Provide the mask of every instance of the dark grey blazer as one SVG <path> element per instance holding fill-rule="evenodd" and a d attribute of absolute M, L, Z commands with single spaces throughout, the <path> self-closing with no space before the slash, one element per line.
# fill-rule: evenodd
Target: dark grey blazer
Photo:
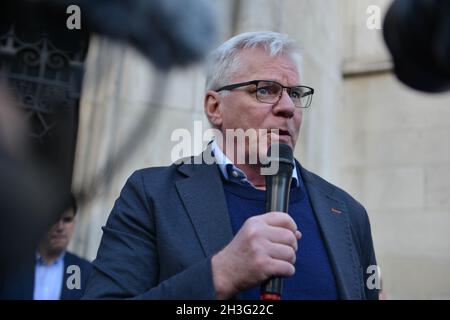
<path fill-rule="evenodd" d="M 215 299 L 211 269 L 211 257 L 230 242 L 233 236 L 219 169 L 217 165 L 183 163 L 166 167 L 150 168 L 137 171 L 129 178 L 114 206 L 103 231 L 103 235 L 84 299 L 121 298 L 154 299 Z M 369 275 L 365 271 L 369 265 L 376 265 L 369 221 L 365 209 L 347 193 L 299 166 L 303 178 L 328 251 L 341 299 L 378 299 L 377 289 L 369 290 L 365 284 Z"/>

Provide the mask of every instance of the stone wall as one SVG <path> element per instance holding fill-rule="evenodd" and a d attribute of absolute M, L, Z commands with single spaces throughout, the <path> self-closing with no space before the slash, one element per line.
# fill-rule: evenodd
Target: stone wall
<path fill-rule="evenodd" d="M 376 252 L 381 270 L 386 297 L 392 299 L 450 299 L 450 281 L 447 273 L 450 268 L 450 171 L 450 94 L 428 95 L 411 90 L 399 82 L 392 73 L 381 30 L 369 30 L 366 25 L 366 7 L 373 4 L 380 6 L 383 13 L 390 1 L 361 0 L 357 1 L 348 0 L 345 22 L 345 44 L 343 72 L 344 76 L 344 103 L 338 113 L 337 147 L 340 151 L 334 158 L 338 163 L 338 182 L 366 206 L 370 216 Z"/>
<path fill-rule="evenodd" d="M 340 183 L 366 206 L 370 216 L 378 261 L 382 271 L 384 284 L 388 298 L 408 298 L 417 299 L 440 298 L 450 298 L 450 279 L 446 276 L 450 266 L 450 178 L 450 94 L 433 96 L 420 94 L 405 87 L 390 73 L 375 75 L 353 77 L 345 80 L 345 101 L 341 116 L 340 130 L 341 134 L 339 162 Z"/>

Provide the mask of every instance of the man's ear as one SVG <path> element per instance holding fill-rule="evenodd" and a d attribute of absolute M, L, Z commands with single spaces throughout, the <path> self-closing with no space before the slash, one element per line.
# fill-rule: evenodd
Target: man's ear
<path fill-rule="evenodd" d="M 221 103 L 219 95 L 219 93 L 214 91 L 208 91 L 205 96 L 204 105 L 204 111 L 207 117 L 212 125 L 217 128 L 220 128 L 222 124 L 222 116 Z"/>

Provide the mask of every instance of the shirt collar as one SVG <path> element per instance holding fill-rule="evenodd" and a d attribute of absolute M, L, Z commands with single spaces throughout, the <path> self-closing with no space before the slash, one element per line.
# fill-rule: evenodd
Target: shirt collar
<path fill-rule="evenodd" d="M 216 161 L 223 176 L 227 181 L 231 181 L 243 184 L 248 184 L 254 187 L 254 186 L 247 178 L 246 174 L 240 169 L 235 166 L 232 162 L 223 152 L 215 140 L 213 140 L 211 144 L 211 150 Z M 294 161 L 294 169 L 292 172 L 292 182 L 291 182 L 294 187 L 299 187 L 299 181 L 298 176 L 297 169 Z"/>

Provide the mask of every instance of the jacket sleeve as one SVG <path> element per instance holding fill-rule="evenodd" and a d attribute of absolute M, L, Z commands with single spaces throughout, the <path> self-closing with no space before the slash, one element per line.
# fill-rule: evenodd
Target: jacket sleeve
<path fill-rule="evenodd" d="M 380 281 L 378 268 L 373 243 L 370 224 L 368 216 L 364 208 L 364 220 L 362 234 L 363 232 L 363 244 L 362 261 L 365 297 L 370 300 L 378 300 L 379 298 Z"/>
<path fill-rule="evenodd" d="M 158 257 L 157 234 L 153 203 L 153 199 L 145 194 L 142 175 L 138 170 L 129 178 L 113 208 L 106 225 L 103 229 L 103 234 L 96 258 L 93 264 L 93 270 L 83 299 L 215 299 L 215 292 L 212 280 L 211 257 L 205 258 L 160 283 L 159 276 L 160 265 Z"/>
<path fill-rule="evenodd" d="M 373 242 L 369 217 L 365 208 L 358 202 L 348 195 L 347 205 L 351 214 L 350 220 L 352 233 L 360 269 L 360 273 L 359 277 L 361 281 L 360 287 L 362 299 L 377 300 L 379 291 L 379 283 L 377 278 L 378 274 L 374 272 L 376 269 L 378 273 L 377 264 L 377 262 Z"/>

